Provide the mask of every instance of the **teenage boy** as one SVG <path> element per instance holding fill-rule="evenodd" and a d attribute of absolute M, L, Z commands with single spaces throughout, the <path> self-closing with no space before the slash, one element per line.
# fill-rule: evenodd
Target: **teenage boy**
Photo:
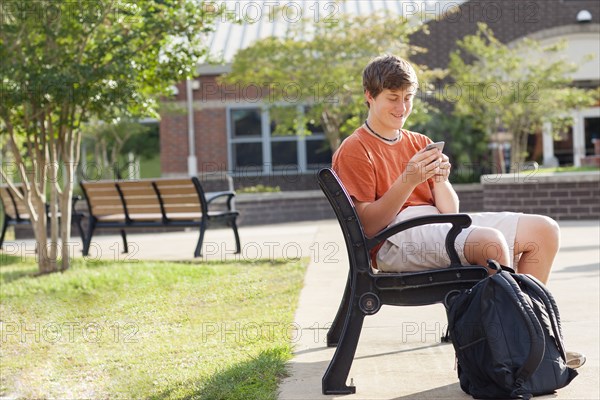
<path fill-rule="evenodd" d="M 343 142 L 333 156 L 333 168 L 350 194 L 367 236 L 373 236 L 389 225 L 410 218 L 432 214 L 455 213 L 459 212 L 459 199 L 448 179 L 451 166 L 448 157 L 438 149 L 425 149 L 432 140 L 421 134 L 402 129 L 412 110 L 414 97 L 418 88 L 416 73 L 408 62 L 391 54 L 374 58 L 363 71 L 363 85 L 368 113 L 366 122 Z M 495 213 L 471 213 L 472 225 L 458 235 L 455 245 L 463 264 L 487 265 L 487 260 L 491 258 L 506 266 L 510 266 L 520 273 L 531 274 L 544 283 L 548 281 L 551 267 L 559 247 L 559 227 L 555 221 L 545 216 L 507 212 Z M 371 253 L 374 267 L 385 272 L 404 272 L 446 267 L 451 263 L 444 248 L 446 235 L 450 228 L 450 224 L 433 224 L 410 229 L 392 236 Z M 576 369 L 586 362 L 585 355 L 567 351 L 567 365 Z"/>
<path fill-rule="evenodd" d="M 412 110 L 414 97 L 418 88 L 417 76 L 412 66 L 400 57 L 385 55 L 373 59 L 363 71 L 363 86 L 368 112 L 367 121 L 344 141 L 333 157 L 333 167 L 351 196 L 367 236 L 372 236 L 389 225 L 406 219 L 424 215 L 459 212 L 459 198 L 448 180 L 451 165 L 447 156 L 437 149 L 425 150 L 431 139 L 421 134 L 402 129 Z M 531 274 L 544 283 L 548 281 L 551 267 L 559 246 L 559 229 L 556 221 L 544 216 L 506 212 L 470 214 L 473 223 L 457 237 L 456 248 L 463 263 L 483 265 L 491 258 L 522 273 Z M 372 252 L 373 265 L 381 271 L 390 272 L 416 271 L 426 269 L 447 267 L 450 261 L 443 246 L 450 224 L 435 224 L 410 229 L 393 236 Z"/>

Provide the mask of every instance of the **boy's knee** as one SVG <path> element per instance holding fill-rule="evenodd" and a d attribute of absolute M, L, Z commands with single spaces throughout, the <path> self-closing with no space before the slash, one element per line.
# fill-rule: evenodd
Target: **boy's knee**
<path fill-rule="evenodd" d="M 558 238 L 560 235 L 560 228 L 557 222 L 553 219 L 549 217 L 545 216 L 544 217 L 544 224 L 546 228 L 550 233 Z"/>
<path fill-rule="evenodd" d="M 538 215 L 537 218 L 537 229 L 539 233 L 544 239 L 546 241 L 548 241 L 548 244 L 558 244 L 560 237 L 560 228 L 557 222 L 553 219 L 549 217 Z"/>
<path fill-rule="evenodd" d="M 464 252 L 468 261 L 478 264 L 486 264 L 487 259 L 494 259 L 506 265 L 508 261 L 508 245 L 502 233 L 498 229 L 483 227 L 477 227 L 472 231 L 467 240 L 466 245 L 468 251 Z"/>
<path fill-rule="evenodd" d="M 487 245 L 491 245 L 495 244 L 504 245 L 505 241 L 504 237 L 500 231 L 496 229 L 492 228 L 482 227 L 477 227 L 472 233 L 469 237 L 469 241 L 475 242 L 474 244 L 482 246 Z"/>

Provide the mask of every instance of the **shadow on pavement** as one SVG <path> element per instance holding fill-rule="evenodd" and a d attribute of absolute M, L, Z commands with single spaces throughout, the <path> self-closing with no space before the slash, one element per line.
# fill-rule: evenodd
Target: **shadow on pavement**
<path fill-rule="evenodd" d="M 418 400 L 435 399 L 472 399 L 472 397 L 464 393 L 461 389 L 458 382 L 457 383 L 451 384 L 430 389 L 424 391 L 403 396 L 392 399 L 395 400 L 411 400 L 420 399 Z"/>
<path fill-rule="evenodd" d="M 596 263 L 591 263 L 593 264 L 578 265 L 567 267 L 565 267 L 557 271 L 553 272 L 557 274 L 562 273 L 580 273 L 599 272 L 600 270 L 600 264 Z"/>

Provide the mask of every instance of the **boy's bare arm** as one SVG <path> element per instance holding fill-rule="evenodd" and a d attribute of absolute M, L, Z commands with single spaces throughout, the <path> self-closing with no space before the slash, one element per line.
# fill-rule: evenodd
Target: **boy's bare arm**
<path fill-rule="evenodd" d="M 457 213 L 459 210 L 459 201 L 458 196 L 448 180 L 450 173 L 451 165 L 447 156 L 441 153 L 440 173 L 434 177 L 434 182 L 433 192 L 435 205 L 441 213 Z"/>
<path fill-rule="evenodd" d="M 451 184 L 447 181 L 440 182 L 436 182 L 433 190 L 435 205 L 441 213 L 445 214 L 448 213 L 458 213 L 459 209 L 459 198 Z"/>
<path fill-rule="evenodd" d="M 437 149 L 427 151 L 423 150 L 413 156 L 405 170 L 383 196 L 374 202 L 354 202 L 357 212 L 367 236 L 371 237 L 375 235 L 390 224 L 417 185 L 436 175 L 441 173 L 439 162 L 439 153 Z"/>

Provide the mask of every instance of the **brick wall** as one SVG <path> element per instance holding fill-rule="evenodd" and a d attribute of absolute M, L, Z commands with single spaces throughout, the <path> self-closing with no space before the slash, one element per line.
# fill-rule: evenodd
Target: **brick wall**
<path fill-rule="evenodd" d="M 336 219 L 335 215 L 323 193 L 319 190 L 306 190 L 302 191 L 261 194 L 242 194 L 237 196 L 236 207 L 240 212 L 240 226 L 281 223 L 293 221 L 305 221 L 327 219 Z M 461 212 L 477 212 L 483 210 L 483 191 L 480 184 L 472 185 L 457 185 L 456 189 L 461 199 Z"/>
<path fill-rule="evenodd" d="M 197 168 L 200 173 L 204 172 L 223 171 L 228 170 L 227 159 L 227 105 L 256 103 L 263 93 L 260 88 L 252 86 L 242 88 L 237 85 L 230 85 L 226 86 L 219 84 L 218 79 L 219 75 L 213 74 L 202 76 L 196 79 L 200 84 L 200 89 L 193 91 L 194 124 L 195 132 L 195 153 L 197 160 Z M 177 83 L 178 94 L 170 99 L 165 99 L 165 106 L 161 111 L 160 134 L 161 161 L 162 175 L 166 177 L 170 177 L 187 174 L 187 158 L 189 154 L 188 137 L 188 124 L 186 94 L 186 82 Z"/>
<path fill-rule="evenodd" d="M 269 174 L 234 176 L 233 178 L 236 190 L 249 187 L 260 185 L 271 187 L 278 187 L 283 191 L 316 190 L 320 190 L 316 178 L 316 173 L 308 173 L 304 174 L 294 173 L 288 174 Z"/>
<path fill-rule="evenodd" d="M 585 173 L 564 173 L 553 175 L 538 174 L 530 176 L 514 176 L 509 174 L 501 176 L 489 175 L 482 177 L 484 211 L 512 211 L 547 215 L 557 220 L 579 220 L 600 219 L 600 171 Z"/>
<path fill-rule="evenodd" d="M 236 201 L 236 207 L 240 213 L 239 222 L 241 226 L 269 224 L 280 223 L 294 221 L 304 221 L 328 219 L 335 219 L 335 215 L 323 193 L 320 191 L 308 191 L 286 192 L 263 194 L 248 194 L 238 195 Z"/>
<path fill-rule="evenodd" d="M 466 184 L 454 185 L 460 200 L 460 212 L 503 211 L 511 211 L 546 215 L 558 220 L 583 220 L 600 219 L 600 171 L 583 173 L 539 174 L 526 176 L 502 175 L 487 175 L 482 178 L 482 184 Z M 240 213 L 240 226 L 335 218 L 328 202 L 320 190 L 306 191 L 237 195 L 236 206 Z"/>
<path fill-rule="evenodd" d="M 188 139 L 187 128 L 187 116 L 180 113 L 172 112 L 168 114 L 163 114 L 159 125 L 160 133 L 160 157 L 162 173 L 167 176 L 171 174 L 183 173 L 187 172 Z"/>
<path fill-rule="evenodd" d="M 427 53 L 419 54 L 414 57 L 415 62 L 427 65 L 432 68 L 446 68 L 449 61 L 449 54 L 456 50 L 456 41 L 467 35 L 474 34 L 477 30 L 477 22 L 485 22 L 493 31 L 495 36 L 503 43 L 508 43 L 537 32 L 562 26 L 577 25 L 581 28 L 585 26 L 590 27 L 591 24 L 577 24 L 576 19 L 577 13 L 584 9 L 589 11 L 592 15 L 592 24 L 597 24 L 600 17 L 600 2 L 595 0 L 472 0 L 460 5 L 459 9 L 454 13 L 447 15 L 445 19 L 433 20 L 427 23 L 429 35 L 419 32 L 411 37 L 410 43 L 416 45 L 427 48 Z M 448 2 L 445 6 L 449 12 L 453 2 Z"/>
<path fill-rule="evenodd" d="M 499 40 L 505 43 L 545 30 L 560 27 L 575 27 L 579 31 L 596 26 L 600 16 L 600 2 L 596 0 L 472 0 L 460 5 L 457 12 L 448 14 L 445 19 L 428 21 L 429 36 L 418 32 L 411 37 L 411 44 L 427 48 L 428 52 L 416 55 L 413 60 L 418 63 L 427 65 L 432 68 L 447 68 L 450 53 L 456 49 L 456 41 L 466 35 L 476 33 L 478 21 L 486 22 L 492 29 Z M 269 92 L 265 89 L 252 85 L 245 87 L 234 85 L 223 86 L 218 83 L 218 73 L 205 73 L 197 79 L 200 83 L 200 90 L 193 90 L 194 106 L 194 121 L 196 133 L 195 148 L 199 171 L 228 170 L 227 157 L 226 108 L 227 104 L 245 103 L 256 103 Z M 161 113 L 160 133 L 161 141 L 161 164 L 163 176 L 173 176 L 186 173 L 188 152 L 187 133 L 186 89 L 185 82 L 177 84 L 178 94 L 166 102 L 170 108 L 178 108 L 180 112 L 164 109 Z M 583 9 L 590 11 L 592 16 L 592 24 L 576 24 L 576 14 Z M 442 2 L 439 6 L 446 12 L 455 7 L 455 2 Z M 450 105 L 444 103 L 440 105 L 446 111 Z"/>
<path fill-rule="evenodd" d="M 460 202 L 460 212 L 479 212 L 483 211 L 483 190 L 481 184 L 456 184 L 458 185 L 453 185 L 456 192 L 457 192 Z"/>
<path fill-rule="evenodd" d="M 195 151 L 198 161 L 198 171 L 203 172 L 214 170 L 227 170 L 227 142 L 226 111 L 224 108 L 208 108 L 195 111 L 194 117 L 196 128 L 201 131 L 196 133 Z"/>
<path fill-rule="evenodd" d="M 461 212 L 497 211 L 513 211 L 546 215 L 558 220 L 600 220 L 600 170 L 599 172 L 524 175 L 483 175 L 481 184 L 455 185 L 460 201 Z M 237 194 L 235 207 L 240 211 L 239 226 L 245 226 L 328 219 L 336 218 L 328 202 L 321 190 L 304 190 L 287 192 L 248 194 Z M 32 237 L 31 227 L 23 226 L 15 230 L 16 238 L 27 238 Z M 227 187 L 209 187 L 208 190 L 223 190 Z M 73 226 L 73 235 L 77 235 L 77 227 Z M 96 234 L 107 234 L 107 230 L 101 230 Z M 164 229 L 153 229 L 152 232 L 166 231 Z"/>

